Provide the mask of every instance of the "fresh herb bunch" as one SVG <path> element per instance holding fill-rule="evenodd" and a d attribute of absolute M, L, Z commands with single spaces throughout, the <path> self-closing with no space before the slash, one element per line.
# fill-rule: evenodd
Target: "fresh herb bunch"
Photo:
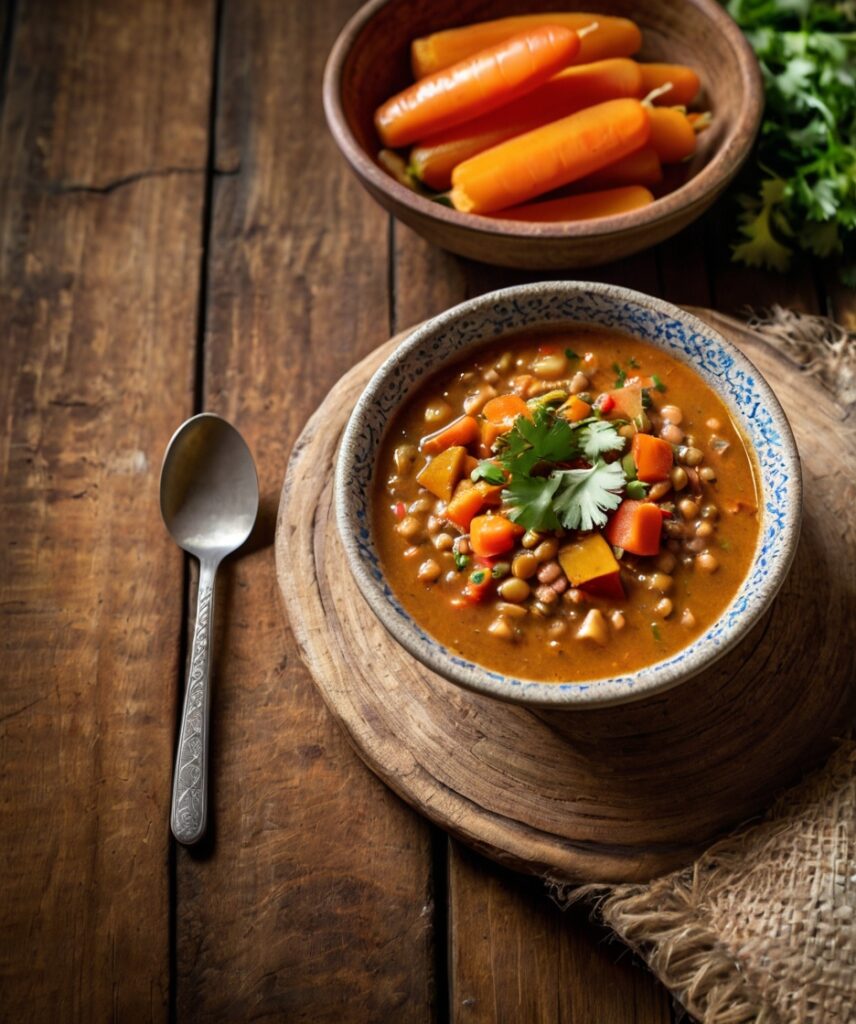
<path fill-rule="evenodd" d="M 760 62 L 767 102 L 754 165 L 749 171 L 751 192 L 741 196 L 740 230 L 745 239 L 734 246 L 734 258 L 748 265 L 787 270 L 797 249 L 823 258 L 839 254 L 842 258 L 842 276 L 848 284 L 856 285 L 856 30 L 856 2 L 850 0 L 828 3 L 809 0 L 730 0 L 726 7 L 744 31 Z"/>
<path fill-rule="evenodd" d="M 546 406 L 537 406 L 531 420 L 522 416 L 517 418 L 512 429 L 497 442 L 494 459 L 481 462 L 472 475 L 494 483 L 505 482 L 502 499 L 510 507 L 509 518 L 530 530 L 552 530 L 560 528 L 590 530 L 606 525 L 607 513 L 617 508 L 628 480 L 620 461 L 606 463 L 602 456 L 622 450 L 627 442 L 616 430 L 620 423 L 591 417 L 572 424 Z M 572 468 L 567 465 L 580 460 L 588 461 L 588 466 Z"/>

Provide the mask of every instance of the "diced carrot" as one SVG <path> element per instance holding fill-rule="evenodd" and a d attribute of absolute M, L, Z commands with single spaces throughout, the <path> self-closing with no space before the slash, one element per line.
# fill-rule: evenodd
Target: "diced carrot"
<path fill-rule="evenodd" d="M 641 97 L 669 83 L 672 89 L 653 100 L 667 106 L 688 105 L 695 99 L 700 87 L 700 76 L 688 66 L 660 63 L 641 63 L 638 65 L 641 75 Z"/>
<path fill-rule="evenodd" d="M 493 582 L 490 568 L 479 566 L 470 576 L 462 591 L 462 595 L 467 602 L 475 604 L 480 603 L 485 599 L 490 591 Z"/>
<path fill-rule="evenodd" d="M 452 446 L 460 446 L 467 447 L 479 439 L 480 434 L 478 421 L 472 416 L 462 416 L 445 427 L 421 439 L 421 448 L 424 453 L 431 455 L 436 455 Z"/>
<path fill-rule="evenodd" d="M 446 509 L 445 518 L 452 522 L 464 532 L 468 532 L 473 519 L 482 509 L 486 505 L 497 505 L 501 500 L 502 485 L 491 485 L 479 480 L 475 485 L 466 486 L 468 481 L 461 481 Z"/>
<path fill-rule="evenodd" d="M 482 411 L 485 418 L 490 422 L 510 429 L 517 417 L 522 415 L 531 420 L 533 416 L 532 412 L 527 404 L 518 394 L 506 394 L 490 399 L 485 405 Z"/>
<path fill-rule="evenodd" d="M 633 439 L 631 451 L 637 470 L 637 477 L 641 482 L 652 483 L 666 480 L 670 475 L 673 465 L 673 451 L 671 445 L 664 440 L 645 433 L 636 433 Z"/>
<path fill-rule="evenodd" d="M 565 196 L 549 200 L 520 205 L 488 215 L 494 218 L 526 222 L 555 223 L 579 221 L 620 214 L 644 207 L 654 201 L 654 195 L 644 186 L 628 186 L 602 191 Z"/>
<path fill-rule="evenodd" d="M 481 422 L 480 431 L 480 435 L 481 441 L 479 451 L 482 458 L 490 458 L 494 444 L 499 437 L 508 431 L 511 428 L 485 420 Z"/>
<path fill-rule="evenodd" d="M 374 119 L 376 129 L 384 145 L 394 149 L 494 110 L 526 94 L 545 82 L 571 62 L 580 48 L 580 39 L 575 31 L 556 24 L 542 24 L 485 47 L 444 69 L 437 71 L 403 90 L 377 108 Z"/>
<path fill-rule="evenodd" d="M 576 58 L 579 65 L 614 57 L 629 57 L 640 49 L 642 41 L 641 32 L 635 23 L 625 18 L 582 12 L 550 12 L 538 14 L 512 16 L 441 31 L 414 40 L 411 45 L 411 60 L 414 77 L 419 79 L 462 60 L 478 51 L 506 40 L 517 33 L 542 25 L 560 25 L 577 32 L 587 29 L 596 24 L 597 28 L 581 36 L 581 46 Z"/>
<path fill-rule="evenodd" d="M 692 124 L 682 110 L 668 107 L 655 107 L 648 110 L 651 124 L 651 132 L 649 144 L 662 162 L 668 164 L 681 162 L 692 155 L 696 148 L 696 133 Z"/>
<path fill-rule="evenodd" d="M 578 422 L 588 417 L 592 414 L 592 406 L 578 397 L 574 396 L 567 407 L 563 409 L 562 414 L 565 418 L 572 422 Z"/>
<path fill-rule="evenodd" d="M 663 519 L 660 508 L 652 503 L 626 499 L 619 507 L 609 520 L 603 532 L 606 539 L 613 545 L 621 548 L 633 554 L 645 556 L 659 554 Z"/>
<path fill-rule="evenodd" d="M 470 528 L 470 543 L 474 552 L 483 557 L 490 557 L 505 553 L 513 548 L 516 538 L 525 532 L 522 527 L 503 516 L 494 514 L 478 516 L 471 521 Z"/>
<path fill-rule="evenodd" d="M 416 476 L 417 482 L 443 501 L 449 501 L 452 497 L 454 488 L 463 473 L 463 461 L 466 456 L 466 449 L 460 446 L 452 446 L 431 459 Z"/>
<path fill-rule="evenodd" d="M 519 204 L 591 174 L 647 144 L 651 128 L 647 111 L 637 99 L 623 98 L 601 103 L 506 141 L 459 164 L 453 171 L 450 199 L 454 207 L 462 212 L 489 213 Z"/>

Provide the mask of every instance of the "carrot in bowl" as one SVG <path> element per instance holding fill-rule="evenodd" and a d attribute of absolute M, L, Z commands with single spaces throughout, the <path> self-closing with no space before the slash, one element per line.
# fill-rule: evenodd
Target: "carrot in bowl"
<path fill-rule="evenodd" d="M 410 155 L 410 170 L 430 188 L 443 191 L 450 187 L 452 171 L 456 165 L 499 143 L 592 105 L 612 99 L 639 96 L 641 92 L 641 74 L 638 63 L 626 58 L 615 58 L 567 68 L 522 98 L 485 115 L 424 139 L 413 148 Z"/>
<path fill-rule="evenodd" d="M 550 223 L 586 220 L 628 212 L 648 205 L 654 201 L 654 195 L 644 186 L 627 186 L 625 187 L 597 192 L 572 195 L 510 208 L 490 215 L 494 218 L 519 221 Z"/>
<path fill-rule="evenodd" d="M 643 146 L 648 140 L 651 128 L 648 112 L 637 99 L 624 98 L 610 101 L 591 107 L 502 143 L 458 165 L 453 172 L 450 199 L 454 207 L 463 212 L 488 213 L 514 206 L 590 174 Z"/>
<path fill-rule="evenodd" d="M 693 154 L 696 147 L 696 132 L 685 112 L 680 109 L 665 107 L 653 107 L 648 109 L 651 126 L 650 144 L 661 161 L 666 164 L 681 162 Z"/>
<path fill-rule="evenodd" d="M 375 112 L 375 126 L 384 145 L 394 149 L 484 114 L 516 99 L 548 80 L 570 62 L 579 49 L 580 40 L 575 31 L 548 23 L 505 39 L 419 81 L 386 101 Z"/>
<path fill-rule="evenodd" d="M 663 178 L 663 172 L 660 160 L 652 146 L 648 144 L 615 162 L 574 183 L 574 191 L 593 191 L 606 188 L 635 185 L 651 186 L 659 184 Z"/>
<path fill-rule="evenodd" d="M 578 12 L 551 12 L 508 17 L 442 31 L 414 40 L 411 45 L 411 61 L 414 78 L 420 79 L 452 65 L 487 47 L 496 45 L 516 34 L 543 25 L 559 25 L 578 32 L 597 23 L 597 28 L 582 39 L 576 62 L 582 64 L 614 57 L 627 57 L 637 52 L 641 46 L 641 32 L 634 22 L 624 18 Z"/>
<path fill-rule="evenodd" d="M 700 77 L 692 68 L 680 65 L 661 63 L 640 63 L 639 67 L 642 80 L 642 91 L 640 95 L 646 95 L 654 90 L 658 90 L 667 83 L 671 84 L 671 89 L 654 100 L 668 106 L 688 105 L 696 98 L 700 87 Z"/>

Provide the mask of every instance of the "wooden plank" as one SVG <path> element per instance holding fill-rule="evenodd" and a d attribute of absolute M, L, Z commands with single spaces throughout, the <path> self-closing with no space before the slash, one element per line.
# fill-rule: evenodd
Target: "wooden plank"
<path fill-rule="evenodd" d="M 355 8 L 354 0 L 324 0 L 311 4 L 284 4 L 276 0 L 230 2 L 224 8 L 216 166 L 240 171 L 217 179 L 214 192 L 204 383 L 206 407 L 227 415 L 242 430 L 257 457 L 262 497 L 261 521 L 249 553 L 224 565 L 219 659 L 213 692 L 213 835 L 206 852 L 177 851 L 177 1009 L 179 1019 L 209 1021 L 260 1018 L 316 1022 L 350 1020 L 424 1021 L 431 1018 L 433 961 L 430 830 L 363 767 L 323 707 L 282 618 L 271 547 L 278 498 L 291 443 L 327 390 L 352 362 L 384 340 L 388 333 L 387 220 L 352 179 L 324 129 L 319 90 L 323 64 L 336 32 Z"/>
<path fill-rule="evenodd" d="M 173 428 L 192 408 L 193 363 L 213 14 L 209 2 L 75 2 L 24 5 L 19 10 L 0 135 L 0 286 L 3 332 L 0 360 L 2 553 L 0 557 L 0 635 L 3 639 L 3 683 L 0 693 L 0 825 L 4 851 L 0 864 L 0 1003 L 5 1020 L 167 1019 L 169 978 L 168 816 L 182 598 L 182 559 L 158 520 L 157 490 L 160 456 Z"/>
<path fill-rule="evenodd" d="M 665 1024 L 671 1021 L 668 996 L 647 971 L 628 954 L 627 950 L 589 922 L 585 906 L 563 911 L 549 899 L 541 882 L 513 874 L 452 841 L 450 847 L 451 1020 L 463 1024 L 514 1024 L 519 1021 L 564 1022 L 571 1024 Z"/>

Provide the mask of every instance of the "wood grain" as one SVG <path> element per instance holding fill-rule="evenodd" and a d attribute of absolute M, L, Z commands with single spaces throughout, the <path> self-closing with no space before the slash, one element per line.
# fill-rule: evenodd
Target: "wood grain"
<path fill-rule="evenodd" d="M 177 850 L 177 1013 L 181 1020 L 426 1021 L 433 1015 L 433 903 L 429 828 L 363 768 L 326 712 L 283 625 L 270 547 L 279 488 L 289 450 L 307 416 L 345 367 L 384 338 L 388 319 L 386 219 L 342 170 L 322 125 L 319 85 L 324 56 L 352 5 L 336 0 L 304 5 L 262 0 L 225 5 L 215 163 L 238 173 L 217 176 L 214 187 L 204 372 L 204 406 L 226 416 L 241 429 L 257 458 L 262 495 L 262 519 L 246 555 L 224 565 L 217 673 L 213 683 L 212 834 L 202 851 Z"/>
<path fill-rule="evenodd" d="M 853 588 L 833 571 L 841 550 L 840 527 L 852 532 L 854 452 L 822 426 L 843 416 L 828 394 L 798 376 L 778 356 L 746 333 L 740 338 L 790 411 L 812 486 L 807 488 L 803 536 L 794 569 L 771 610 L 740 647 L 686 685 L 631 704 L 585 711 L 529 711 L 458 689 L 413 660 L 381 627 L 342 568 L 342 553 L 331 510 L 331 469 L 339 435 L 354 400 L 379 362 L 401 339 L 394 339 L 345 375 L 310 422 L 296 448 L 283 489 L 277 551 L 281 585 L 302 652 L 327 703 L 370 766 L 396 791 L 457 837 L 516 869 L 573 880 L 610 881 L 647 878 L 686 862 L 717 834 L 764 808 L 775 792 L 821 755 L 846 713 L 853 658 L 839 643 L 853 609 Z M 849 487 L 828 484 L 830 467 L 844 468 Z M 733 338 L 737 327 L 726 319 L 713 317 Z"/>
<path fill-rule="evenodd" d="M 0 557 L 0 632 L 4 649 L 0 698 L 0 892 L 0 1014 L 8 1021 L 167 1019 L 169 992 L 169 800 L 182 596 L 181 558 L 158 520 L 157 483 L 161 453 L 175 425 L 190 413 L 211 43 L 211 5 L 205 2 L 75 2 L 20 5 L 0 131 L 0 290 L 4 331 L 0 354 L 2 553 Z"/>

